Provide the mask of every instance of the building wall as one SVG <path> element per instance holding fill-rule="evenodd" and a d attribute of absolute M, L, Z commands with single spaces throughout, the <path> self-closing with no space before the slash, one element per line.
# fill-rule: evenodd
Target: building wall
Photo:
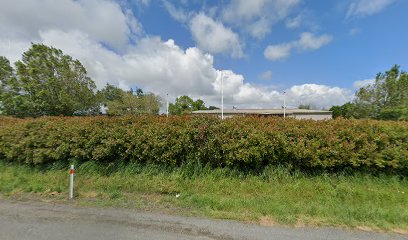
<path fill-rule="evenodd" d="M 320 120 L 327 120 L 332 119 L 332 115 L 330 114 L 295 114 L 294 117 L 296 119 L 303 119 Z"/>
<path fill-rule="evenodd" d="M 289 118 L 302 119 L 321 120 L 327 120 L 332 119 L 332 115 L 330 114 L 299 114 L 293 113 L 295 114 L 287 114 L 286 117 Z M 252 116 L 271 117 L 276 117 L 278 116 L 283 117 L 283 115 L 262 115 L 252 114 L 234 113 L 235 114 L 229 113 L 225 113 L 224 116 L 224 118 L 230 118 L 236 116 Z M 202 114 L 205 115 L 209 115 L 216 116 L 220 118 L 221 118 L 221 114 Z"/>

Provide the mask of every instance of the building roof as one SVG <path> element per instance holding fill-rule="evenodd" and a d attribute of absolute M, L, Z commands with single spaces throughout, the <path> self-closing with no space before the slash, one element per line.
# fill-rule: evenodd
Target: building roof
<path fill-rule="evenodd" d="M 248 114 L 267 115 L 283 115 L 284 113 L 283 109 L 224 109 L 224 114 Z M 320 110 L 298 109 L 286 109 L 286 113 L 287 115 L 298 114 L 332 114 L 332 111 Z M 213 110 L 203 110 L 193 111 L 193 114 L 221 114 L 221 109 L 217 109 Z"/>

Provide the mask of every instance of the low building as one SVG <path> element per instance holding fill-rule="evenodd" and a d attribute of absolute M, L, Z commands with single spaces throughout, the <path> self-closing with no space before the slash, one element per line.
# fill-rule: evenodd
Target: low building
<path fill-rule="evenodd" d="M 224 109 L 224 118 L 227 118 L 235 116 L 255 116 L 264 117 L 275 116 L 284 117 L 284 109 Z M 332 119 L 332 111 L 319 110 L 297 109 L 286 109 L 285 113 L 286 117 L 298 119 L 326 120 Z M 193 114 L 210 115 L 221 117 L 221 109 L 216 109 L 214 110 L 203 110 L 193 111 Z"/>

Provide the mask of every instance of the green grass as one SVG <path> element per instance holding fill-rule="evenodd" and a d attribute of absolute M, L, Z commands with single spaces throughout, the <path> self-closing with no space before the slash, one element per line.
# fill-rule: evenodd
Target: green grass
<path fill-rule="evenodd" d="M 184 214 L 275 224 L 327 226 L 339 226 L 389 231 L 408 232 L 408 179 L 400 176 L 375 176 L 367 174 L 348 175 L 344 174 L 323 174 L 313 175 L 296 172 L 290 172 L 284 168 L 271 167 L 258 174 L 244 174 L 238 171 L 223 169 L 212 169 L 204 167 L 190 166 L 174 169 L 167 169 L 162 167 L 134 165 L 128 166 L 100 166 L 88 161 L 76 170 L 76 204 L 99 206 L 114 206 L 173 212 Z M 34 196 L 54 201 L 67 201 L 68 179 L 68 167 L 62 171 L 60 165 L 43 169 L 6 164 L 0 161 L 0 191 L 5 197 Z M 176 193 L 181 196 L 176 198 Z"/>

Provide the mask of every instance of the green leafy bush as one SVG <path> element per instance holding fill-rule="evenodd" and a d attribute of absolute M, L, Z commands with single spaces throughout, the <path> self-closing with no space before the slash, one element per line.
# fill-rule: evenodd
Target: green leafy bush
<path fill-rule="evenodd" d="M 166 118 L 154 116 L 124 117 L 48 117 L 29 119 L 0 118 L 0 158 L 7 161 L 30 164 L 43 164 L 74 160 L 82 162 L 93 161 L 104 163 L 113 163 L 117 161 L 168 165 L 177 166 L 194 162 L 215 167 L 230 167 L 240 169 L 261 169 L 269 165 L 284 165 L 294 169 L 339 171 L 346 170 L 360 170 L 378 172 L 392 172 L 408 175 L 408 122 L 399 122 L 368 120 L 353 120 L 339 119 L 327 121 L 300 120 L 276 118 L 233 118 L 222 121 L 216 118 L 187 116 Z"/>

